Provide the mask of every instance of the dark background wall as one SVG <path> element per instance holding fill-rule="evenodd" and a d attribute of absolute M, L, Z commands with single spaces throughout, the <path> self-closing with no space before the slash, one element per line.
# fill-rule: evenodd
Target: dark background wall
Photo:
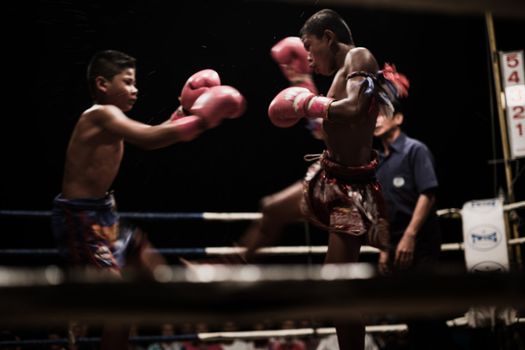
<path fill-rule="evenodd" d="M 17 105 L 15 112 L 6 116 L 9 127 L 3 130 L 17 141 L 4 144 L 1 209 L 49 210 L 53 198 L 60 190 L 65 151 L 69 136 L 80 113 L 91 105 L 85 79 L 86 65 L 93 53 L 104 48 L 121 50 L 137 57 L 139 100 L 129 117 L 151 124 L 163 122 L 178 105 L 177 97 L 186 79 L 198 70 L 209 68 L 219 71 L 223 84 L 237 87 L 248 100 L 247 114 L 236 120 L 229 120 L 190 143 L 178 144 L 157 151 L 142 151 L 129 144 L 115 186 L 120 211 L 156 211 L 193 212 L 210 211 L 243 212 L 257 211 L 259 198 L 283 188 L 303 176 L 307 165 L 301 157 L 307 153 L 318 153 L 323 145 L 311 137 L 303 122 L 290 129 L 278 129 L 269 122 L 266 112 L 269 101 L 288 84 L 269 55 L 271 46 L 285 36 L 296 35 L 306 18 L 323 7 L 322 2 L 295 4 L 256 2 L 75 1 L 39 1 L 29 9 L 13 9 L 13 15 L 23 17 L 30 35 L 7 41 L 16 48 L 6 55 L 16 63 L 7 67 L 15 77 L 10 89 L 16 96 L 3 102 Z M 357 44 L 369 48 L 380 63 L 392 62 L 409 77 L 411 84 L 404 127 L 408 134 L 425 142 L 435 155 L 440 183 L 438 208 L 461 207 L 465 201 L 496 196 L 499 187 L 505 188 L 502 165 L 490 165 L 489 160 L 502 158 L 498 121 L 492 121 L 491 88 L 485 21 L 482 15 L 452 15 L 424 12 L 331 6 L 347 20 Z M 179 222 L 170 224 L 144 223 L 156 244 L 165 246 L 229 244 L 239 236 L 245 224 Z M 46 219 L 26 220 L 0 218 L 3 247 L 52 246 L 49 224 Z M 504 51 L 522 49 L 525 20 L 494 17 L 498 49 Z M 453 242 L 461 238 L 458 224 L 445 223 L 446 234 Z M 522 178 L 515 183 L 516 200 L 524 200 L 525 192 Z M 327 91 L 331 79 L 315 76 L 320 91 Z M 27 76 L 22 82 L 16 70 L 21 64 Z M 5 31 L 21 31 L 20 24 Z"/>

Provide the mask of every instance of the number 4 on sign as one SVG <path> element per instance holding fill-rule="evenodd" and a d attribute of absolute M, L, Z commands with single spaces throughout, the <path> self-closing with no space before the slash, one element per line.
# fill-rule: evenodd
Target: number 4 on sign
<path fill-rule="evenodd" d="M 508 82 L 512 82 L 518 84 L 520 81 L 518 72 L 515 71 L 511 73 L 508 79 Z"/>

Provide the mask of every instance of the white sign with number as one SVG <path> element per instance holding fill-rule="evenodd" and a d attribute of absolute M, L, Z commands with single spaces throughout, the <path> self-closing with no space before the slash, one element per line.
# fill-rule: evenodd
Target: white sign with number
<path fill-rule="evenodd" d="M 505 94 L 506 109 L 507 125 L 508 129 L 511 158 L 513 159 L 525 156 L 525 87 L 524 58 L 523 51 L 515 51 L 511 52 L 504 52 L 500 53 L 500 65 L 502 73 L 502 81 Z"/>

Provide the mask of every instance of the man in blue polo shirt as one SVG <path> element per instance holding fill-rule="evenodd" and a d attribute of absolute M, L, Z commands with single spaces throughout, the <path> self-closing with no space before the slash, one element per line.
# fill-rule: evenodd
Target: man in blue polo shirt
<path fill-rule="evenodd" d="M 430 269 L 437 263 L 441 245 L 441 235 L 434 206 L 435 200 L 435 193 L 438 186 L 433 157 L 426 145 L 420 141 L 409 137 L 400 129 L 404 116 L 399 101 L 394 101 L 394 114 L 392 118 L 378 115 L 374 136 L 380 139 L 382 144 L 382 149 L 379 153 L 379 165 L 376 171 L 376 175 L 382 187 L 386 203 L 391 235 L 389 259 L 389 268 L 397 273 L 407 270 L 415 270 L 420 271 Z M 438 317 L 433 319 L 417 320 L 408 320 L 408 338 L 410 345 L 410 349 L 455 349 L 454 344 L 444 318 Z"/>
<path fill-rule="evenodd" d="M 433 157 L 427 146 L 420 141 L 409 137 L 400 129 L 404 116 L 401 110 L 401 105 L 397 100 L 394 104 L 395 109 L 393 118 L 378 115 L 374 136 L 381 140 L 380 162 L 376 172 L 376 176 L 381 184 L 386 202 L 391 235 L 390 254 L 391 267 L 396 270 L 427 268 L 437 261 L 440 252 L 441 236 L 434 207 L 436 190 L 438 186 Z"/>

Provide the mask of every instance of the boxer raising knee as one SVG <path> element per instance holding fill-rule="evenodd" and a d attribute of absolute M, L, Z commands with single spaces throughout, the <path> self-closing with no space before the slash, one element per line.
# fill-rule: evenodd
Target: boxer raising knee
<path fill-rule="evenodd" d="M 291 127 L 304 118 L 310 121 L 320 121 L 321 130 L 317 133 L 324 139 L 326 149 L 310 167 L 303 181 L 263 201 L 263 218 L 250 228 L 245 238 L 248 251 L 256 249 L 257 244 L 265 241 L 260 236 L 277 234 L 272 229 L 280 229 L 285 221 L 304 218 L 329 232 L 326 263 L 346 263 L 357 262 L 361 244 L 367 244 L 381 249 L 380 264 L 386 264 L 389 234 L 381 188 L 375 177 L 377 154 L 372 150 L 373 134 L 379 110 L 391 117 L 393 110 L 391 101 L 395 98 L 406 94 L 406 79 L 390 66 L 381 71 L 375 58 L 369 50 L 355 45 L 348 25 L 336 12 L 326 9 L 316 13 L 305 22 L 301 30 L 301 40 L 308 54 L 307 59 L 314 73 L 334 77 L 326 97 L 320 95 L 308 85 L 298 84 L 283 90 L 272 101 L 267 112 L 273 124 L 279 127 Z M 340 349 L 363 349 L 365 330 L 362 322 L 336 321 L 336 327 Z M 286 207 L 285 212 L 280 212 L 279 207 Z"/>
<path fill-rule="evenodd" d="M 246 249 L 242 256 L 244 260 L 250 262 L 254 261 L 257 249 L 273 244 L 277 241 L 282 232 L 285 225 L 303 219 L 303 214 L 299 205 L 303 196 L 303 187 L 300 180 L 280 191 L 264 197 L 260 202 L 260 209 L 263 218 L 254 221 L 243 234 L 239 243 Z M 318 93 L 311 74 L 312 70 L 308 61 L 308 54 L 300 37 L 286 37 L 274 45 L 271 49 L 271 55 L 283 74 L 292 86 L 308 88 L 312 93 Z M 320 139 L 324 138 L 321 119 L 313 119 L 308 121 L 308 126 L 315 138 Z"/>

